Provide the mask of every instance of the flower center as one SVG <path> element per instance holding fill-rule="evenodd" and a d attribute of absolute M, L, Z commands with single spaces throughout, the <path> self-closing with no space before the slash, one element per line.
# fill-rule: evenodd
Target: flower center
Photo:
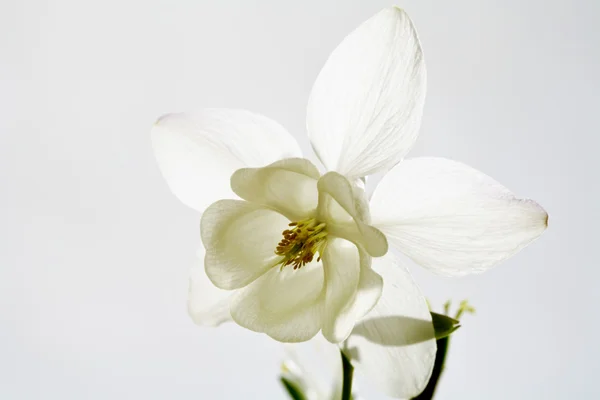
<path fill-rule="evenodd" d="M 294 270 L 300 268 L 306 264 L 311 262 L 318 251 L 319 255 L 316 261 L 319 261 L 327 243 L 327 237 L 326 224 L 318 221 L 314 217 L 297 222 L 292 222 L 289 224 L 290 228 L 282 232 L 283 238 L 279 243 L 274 253 L 284 257 L 280 264 L 282 269 L 288 265 L 293 265 Z"/>

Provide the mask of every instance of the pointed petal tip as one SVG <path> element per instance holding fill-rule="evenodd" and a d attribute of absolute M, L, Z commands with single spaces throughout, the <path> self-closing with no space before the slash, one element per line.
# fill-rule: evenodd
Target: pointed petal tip
<path fill-rule="evenodd" d="M 513 255 L 537 239 L 548 226 L 548 213 L 535 201 L 518 197 L 490 177 L 464 164 L 443 158 L 426 157 L 406 160 L 390 171 L 380 182 L 371 199 L 371 211 L 374 224 L 386 234 L 391 244 L 422 266 L 442 276 L 459 276 L 486 271 Z M 411 219 L 409 215 L 418 216 Z"/>
<path fill-rule="evenodd" d="M 153 123 L 153 127 L 158 127 L 166 119 L 172 115 L 170 112 L 169 114 L 165 114 L 156 119 L 157 120 Z"/>
<path fill-rule="evenodd" d="M 406 15 L 406 11 L 402 8 L 400 6 L 394 5 L 384 9 L 384 11 L 392 12 L 398 15 Z"/>
<path fill-rule="evenodd" d="M 395 5 L 393 6 L 387 7 L 381 10 L 379 13 L 375 14 L 375 17 L 385 16 L 391 19 L 389 20 L 394 22 L 397 20 L 404 21 L 408 21 L 412 26 L 412 21 L 409 16 L 405 9 L 399 6 Z"/>
<path fill-rule="evenodd" d="M 515 199 L 523 204 L 527 204 L 534 212 L 537 212 L 536 219 L 541 229 L 540 234 L 547 229 L 549 221 L 549 214 L 539 203 L 532 199 L 526 198 L 519 198 L 515 196 Z"/>

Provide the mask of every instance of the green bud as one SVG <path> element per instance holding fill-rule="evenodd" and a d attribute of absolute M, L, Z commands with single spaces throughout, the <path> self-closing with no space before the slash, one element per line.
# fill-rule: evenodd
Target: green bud
<path fill-rule="evenodd" d="M 431 312 L 433 327 L 434 325 L 435 337 L 438 340 L 447 337 L 459 328 L 460 328 L 460 323 L 458 320 L 454 319 L 442 314 Z"/>

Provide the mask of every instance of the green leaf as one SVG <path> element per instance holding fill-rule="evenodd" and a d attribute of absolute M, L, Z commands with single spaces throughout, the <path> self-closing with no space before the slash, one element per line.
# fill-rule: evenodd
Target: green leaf
<path fill-rule="evenodd" d="M 290 396 L 293 400 L 306 400 L 306 397 L 296 383 L 293 382 L 282 376 L 281 375 L 280 380 L 281 382 Z"/>
<path fill-rule="evenodd" d="M 460 323 L 458 320 L 454 319 L 442 314 L 431 312 L 432 320 L 434 326 L 435 334 L 435 338 L 438 340 L 447 337 L 459 328 L 460 328 Z"/>

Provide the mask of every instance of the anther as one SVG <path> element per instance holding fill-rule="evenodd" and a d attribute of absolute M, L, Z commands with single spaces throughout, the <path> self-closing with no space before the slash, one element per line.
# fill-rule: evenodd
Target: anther
<path fill-rule="evenodd" d="M 283 237 L 276 247 L 275 253 L 282 257 L 280 271 L 286 266 L 291 265 L 295 271 L 312 262 L 318 252 L 318 261 L 320 261 L 322 251 L 323 251 L 327 234 L 325 230 L 326 224 L 317 222 L 315 219 L 311 218 L 297 222 L 291 222 L 287 225 L 294 228 L 284 230 L 282 234 Z"/>

